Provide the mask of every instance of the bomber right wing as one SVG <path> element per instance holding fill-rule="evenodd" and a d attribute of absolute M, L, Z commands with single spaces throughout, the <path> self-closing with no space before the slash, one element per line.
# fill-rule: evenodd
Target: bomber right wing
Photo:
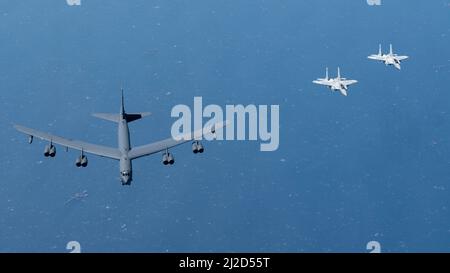
<path fill-rule="evenodd" d="M 120 160 L 121 154 L 119 149 L 100 145 L 93 144 L 76 140 L 68 139 L 46 133 L 19 125 L 14 125 L 14 128 L 19 131 L 30 136 L 35 137 L 52 142 L 53 143 L 61 145 L 65 147 L 71 148 L 96 155 L 113 159 Z"/>
<path fill-rule="evenodd" d="M 208 128 L 203 128 L 193 132 L 188 133 L 184 135 L 177 137 L 177 139 L 171 138 L 148 144 L 132 148 L 131 149 L 128 154 L 130 159 L 134 159 L 152 154 L 169 149 L 187 142 L 193 141 L 196 139 L 205 135 L 205 129 L 207 134 L 215 134 L 216 130 L 222 129 L 224 127 L 229 124 L 228 120 L 223 122 L 219 122 Z"/>

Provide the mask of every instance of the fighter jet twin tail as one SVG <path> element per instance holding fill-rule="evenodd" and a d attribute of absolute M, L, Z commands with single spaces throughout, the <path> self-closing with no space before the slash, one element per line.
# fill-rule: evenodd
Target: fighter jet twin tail
<path fill-rule="evenodd" d="M 325 86 L 329 88 L 333 91 L 340 91 L 341 95 L 347 96 L 348 86 L 354 84 L 358 82 L 357 80 L 350 80 L 341 77 L 340 73 L 340 69 L 338 66 L 338 74 L 336 78 L 329 78 L 328 73 L 328 68 L 326 68 L 326 74 L 325 78 L 319 78 L 313 81 L 313 83 Z M 408 58 L 408 56 L 404 56 L 398 55 L 393 53 L 393 48 L 391 43 L 390 46 L 390 50 L 388 54 L 382 54 L 381 44 L 380 43 L 378 54 L 372 54 L 368 57 L 369 59 L 383 62 L 387 66 L 393 66 L 399 70 L 401 69 L 401 61 L 402 61 Z"/>
<path fill-rule="evenodd" d="M 348 86 L 357 83 L 357 81 L 355 80 L 347 80 L 346 78 L 342 78 L 340 74 L 340 69 L 338 66 L 338 74 L 336 78 L 329 78 L 328 73 L 328 68 L 326 68 L 326 74 L 325 78 L 320 78 L 316 80 L 313 81 L 313 83 L 326 86 L 332 90 L 333 91 L 340 91 L 342 95 L 347 96 L 347 94 Z"/>

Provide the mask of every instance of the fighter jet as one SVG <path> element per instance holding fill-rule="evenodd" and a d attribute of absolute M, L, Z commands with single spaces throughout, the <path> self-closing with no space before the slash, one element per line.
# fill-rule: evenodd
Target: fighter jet
<path fill-rule="evenodd" d="M 342 95 L 347 96 L 347 94 L 348 86 L 357 83 L 357 81 L 355 80 L 347 80 L 346 78 L 342 78 L 340 74 L 340 70 L 339 66 L 337 72 L 338 74 L 336 78 L 329 78 L 328 73 L 328 66 L 326 69 L 326 74 L 325 78 L 317 78 L 319 79 L 313 81 L 313 83 L 321 85 L 325 85 L 333 91 L 340 91 Z"/>
<path fill-rule="evenodd" d="M 102 119 L 114 122 L 118 124 L 118 147 L 110 147 L 64 138 L 18 125 L 14 125 L 15 129 L 29 136 L 28 141 L 31 145 L 35 136 L 50 143 L 44 147 L 44 156 L 53 158 L 56 154 L 56 148 L 53 144 L 58 144 L 66 148 L 66 152 L 70 148 L 80 151 L 80 155 L 76 159 L 75 163 L 76 167 L 85 167 L 89 164 L 85 153 L 88 153 L 119 161 L 120 179 L 123 185 L 130 185 L 132 180 L 132 160 L 157 153 L 162 151 L 162 162 L 165 166 L 174 164 L 175 160 L 169 149 L 187 142 L 193 141 L 192 150 L 195 154 L 204 152 L 204 146 L 197 140 L 206 135 L 210 134 L 214 137 L 217 130 L 223 128 L 228 122 L 219 122 L 205 128 L 190 132 L 184 135 L 172 137 L 167 139 L 141 146 L 135 147 L 131 147 L 130 142 L 130 136 L 128 123 L 143 118 L 151 113 L 126 113 L 124 106 L 123 90 L 122 90 L 120 114 L 102 113 L 96 113 L 92 116 Z"/>
<path fill-rule="evenodd" d="M 396 54 L 393 53 L 393 48 L 391 43 L 390 45 L 390 49 L 389 54 L 383 54 L 381 48 L 381 43 L 379 46 L 379 50 L 378 54 L 373 54 L 367 57 L 370 59 L 379 61 L 384 62 L 386 66 L 388 65 L 392 65 L 399 70 L 401 70 L 401 61 L 405 60 L 406 59 L 410 57 L 406 56 L 400 56 Z"/>

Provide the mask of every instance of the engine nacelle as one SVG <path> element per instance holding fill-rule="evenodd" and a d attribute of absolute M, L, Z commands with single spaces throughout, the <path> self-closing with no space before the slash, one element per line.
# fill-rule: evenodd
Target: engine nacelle
<path fill-rule="evenodd" d="M 81 155 L 79 158 L 78 156 L 75 162 L 76 167 L 79 167 L 77 168 L 81 167 Z"/>
<path fill-rule="evenodd" d="M 164 165 L 168 165 L 169 163 L 168 157 L 167 153 L 164 153 L 162 158 L 162 162 Z"/>
<path fill-rule="evenodd" d="M 196 141 L 194 143 L 193 141 L 192 150 L 194 154 L 200 153 L 203 153 L 204 152 L 204 148 L 200 142 Z"/>
<path fill-rule="evenodd" d="M 55 157 L 56 153 L 56 147 L 53 145 L 51 145 L 49 151 L 49 156 L 51 157 Z"/>
<path fill-rule="evenodd" d="M 88 160 L 86 156 L 83 155 L 78 157 L 77 158 L 75 162 L 76 167 L 87 167 L 88 163 Z"/>
<path fill-rule="evenodd" d="M 83 155 L 81 159 L 80 163 L 82 167 L 87 167 L 88 163 L 88 161 L 87 157 Z"/>
<path fill-rule="evenodd" d="M 53 145 L 46 145 L 44 151 L 44 156 L 47 157 L 55 157 L 56 153 L 56 147 Z"/>
<path fill-rule="evenodd" d="M 173 165 L 175 161 L 173 155 L 169 153 L 164 153 L 162 159 L 162 163 L 165 165 Z"/>
<path fill-rule="evenodd" d="M 198 149 L 198 145 L 195 141 L 192 145 L 192 150 L 194 154 L 198 153 L 199 152 Z"/>
<path fill-rule="evenodd" d="M 174 155 L 170 154 L 168 156 L 168 163 L 171 165 L 173 165 L 175 161 L 173 156 Z"/>
<path fill-rule="evenodd" d="M 199 153 L 203 153 L 204 152 L 204 148 L 200 142 L 197 146 L 198 151 Z"/>
<path fill-rule="evenodd" d="M 50 155 L 50 146 L 48 145 L 46 145 L 44 149 L 44 156 L 47 157 Z"/>

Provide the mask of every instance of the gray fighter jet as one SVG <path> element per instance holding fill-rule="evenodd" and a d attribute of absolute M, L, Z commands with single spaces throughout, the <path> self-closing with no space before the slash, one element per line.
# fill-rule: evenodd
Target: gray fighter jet
<path fill-rule="evenodd" d="M 326 74 L 325 78 L 317 78 L 319 79 L 313 81 L 313 83 L 326 86 L 332 90 L 333 91 L 340 91 L 341 95 L 347 96 L 347 94 L 348 86 L 357 83 L 357 81 L 355 80 L 347 80 L 346 78 L 342 78 L 340 73 L 340 69 L 338 66 L 337 74 L 338 74 L 336 78 L 329 78 L 328 73 L 328 68 L 326 68 Z"/>
<path fill-rule="evenodd" d="M 401 70 L 401 61 L 405 60 L 406 59 L 410 57 L 406 56 L 401 56 L 393 53 L 393 48 L 391 43 L 390 45 L 390 49 L 389 54 L 384 54 L 382 53 L 381 44 L 379 46 L 379 50 L 378 54 L 373 54 L 367 57 L 370 59 L 378 61 L 384 62 L 386 66 L 391 65 L 392 65 L 399 70 Z"/>
<path fill-rule="evenodd" d="M 119 161 L 120 171 L 120 179 L 123 185 L 130 185 L 132 180 L 132 160 L 160 152 L 163 152 L 162 161 L 164 165 L 172 165 L 175 161 L 173 156 L 168 149 L 187 142 L 193 141 L 192 149 L 195 154 L 204 152 L 204 147 L 200 142 L 196 140 L 207 134 L 215 135 L 216 130 L 224 127 L 228 123 L 224 122 L 219 122 L 207 128 L 200 129 L 175 138 L 170 138 L 138 147 L 131 147 L 128 123 L 143 118 L 151 113 L 125 113 L 123 91 L 122 92 L 120 114 L 100 113 L 95 113 L 93 116 L 118 123 L 118 147 L 116 148 L 93 144 L 81 141 L 64 138 L 54 135 L 18 125 L 14 125 L 15 129 L 29 136 L 28 141 L 31 145 L 35 136 L 50 143 L 44 147 L 44 157 L 55 157 L 56 153 L 56 148 L 53 144 L 59 144 L 67 149 L 72 148 L 80 151 L 80 155 L 76 158 L 75 165 L 78 167 L 85 167 L 89 164 L 85 153 L 88 153 Z"/>

